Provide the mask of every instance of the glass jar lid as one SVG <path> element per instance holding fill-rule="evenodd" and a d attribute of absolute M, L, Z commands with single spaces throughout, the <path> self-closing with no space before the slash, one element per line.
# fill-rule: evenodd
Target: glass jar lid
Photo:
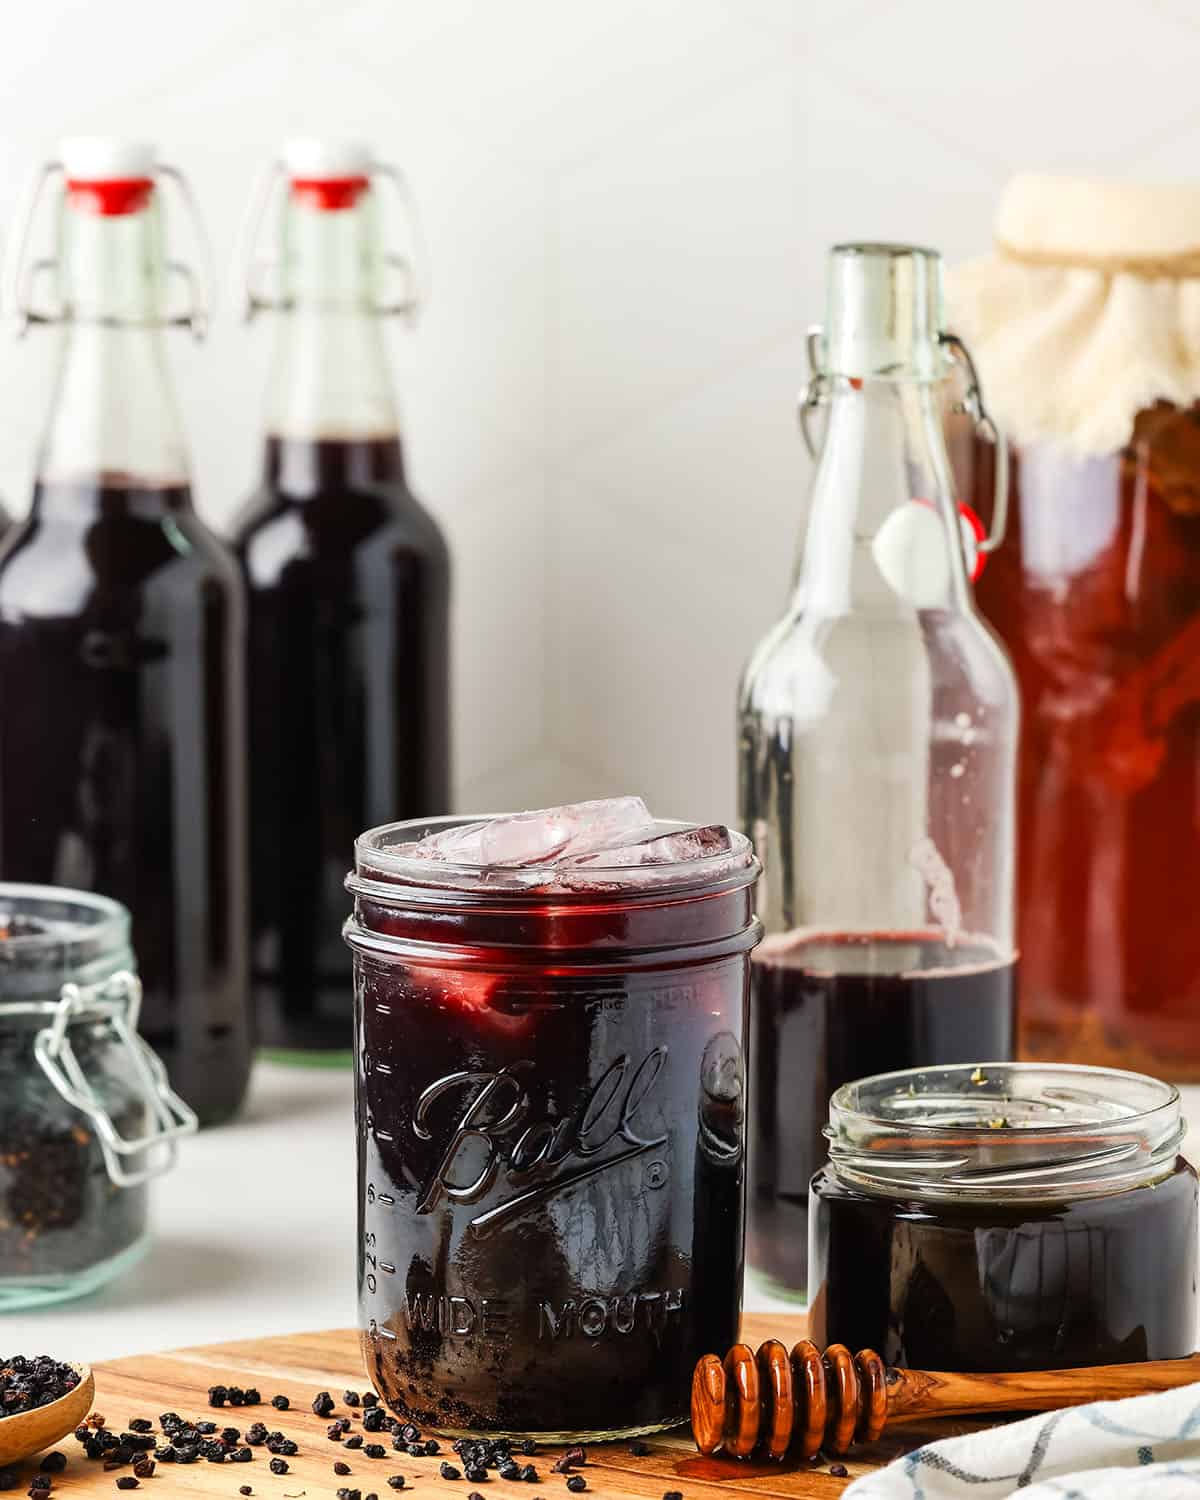
<path fill-rule="evenodd" d="M 913 1069 L 870 1077 L 842 1086 L 832 1097 L 827 1135 L 831 1165 L 840 1178 L 870 1193 L 898 1198 L 979 1201 L 1067 1199 L 1111 1193 L 1158 1180 L 1173 1167 L 1185 1132 L 1178 1089 L 1151 1077 L 1119 1070 L 1062 1064 L 986 1063 Z"/>
<path fill-rule="evenodd" d="M 129 911 L 117 901 L 93 893 L 40 885 L 0 882 L 0 1014 L 27 1001 L 59 1001 L 61 984 L 69 982 L 87 985 L 106 978 L 119 968 L 133 968 Z"/>
<path fill-rule="evenodd" d="M 490 900 L 531 894 L 535 900 L 594 901 L 598 894 L 622 896 L 631 900 L 726 883 L 745 886 L 757 877 L 758 870 L 751 843 L 742 833 L 722 828 L 725 839 L 710 852 L 689 852 L 641 864 L 630 859 L 630 850 L 604 849 L 566 862 L 551 856 L 540 862 L 497 864 L 459 861 L 453 857 L 421 858 L 417 842 L 429 835 L 448 834 L 455 830 L 467 835 L 489 823 L 509 821 L 536 813 L 485 817 L 446 816 L 395 823 L 367 830 L 355 841 L 356 869 L 345 882 L 352 893 L 386 894 L 389 885 L 406 885 L 416 898 L 425 890 L 437 893 L 453 891 Z M 653 818 L 653 828 L 641 834 L 662 839 L 705 832 L 686 822 Z"/>

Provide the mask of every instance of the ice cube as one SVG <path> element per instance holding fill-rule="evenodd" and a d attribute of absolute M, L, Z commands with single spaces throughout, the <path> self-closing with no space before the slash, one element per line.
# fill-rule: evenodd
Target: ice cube
<path fill-rule="evenodd" d="M 482 864 L 482 834 L 489 826 L 488 821 L 477 821 L 448 828 L 427 835 L 414 845 L 404 847 L 399 851 L 408 854 L 411 849 L 412 857 L 431 859 L 463 864 Z"/>
<path fill-rule="evenodd" d="M 496 819 L 484 826 L 481 838 L 481 863 L 489 865 L 529 865 L 632 843 L 652 833 L 655 825 L 641 797 L 629 796 L 594 800 L 528 812 Z"/>
<path fill-rule="evenodd" d="M 488 866 L 502 865 L 519 866 L 542 863 L 558 855 L 568 841 L 571 830 L 557 818 L 558 809 L 527 812 L 497 819 L 486 826 L 481 836 L 479 863 Z"/>
<path fill-rule="evenodd" d="M 571 857 L 564 860 L 563 864 L 616 868 L 671 863 L 731 852 L 734 845 L 729 830 L 722 825 L 709 825 L 660 835 L 625 846 Z"/>

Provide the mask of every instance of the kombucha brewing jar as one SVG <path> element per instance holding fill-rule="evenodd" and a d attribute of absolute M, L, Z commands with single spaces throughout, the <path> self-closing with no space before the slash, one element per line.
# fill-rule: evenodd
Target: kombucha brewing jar
<path fill-rule="evenodd" d="M 24 323 L 54 324 L 61 340 L 57 377 L 38 462 L 31 509 L 0 546 L 0 876 L 103 893 L 129 908 L 143 989 L 142 1032 L 167 1065 L 173 1086 L 206 1124 L 232 1115 L 242 1099 L 250 1068 L 246 924 L 244 610 L 235 560 L 195 514 L 163 330 L 180 322 L 201 333 L 205 316 L 200 289 L 166 253 L 163 198 L 183 181 L 146 146 L 98 138 L 65 142 L 61 159 L 44 169 L 39 187 L 56 190 L 56 247 L 52 261 L 30 261 L 24 252 L 29 228 L 15 236 L 17 311 Z"/>
<path fill-rule="evenodd" d="M 1011 1057 L 1016 959 L 1012 931 L 1016 691 L 1006 654 L 974 608 L 970 579 L 986 559 L 1003 524 L 1004 472 L 1000 465 L 993 536 L 956 504 L 942 427 L 943 387 L 953 367 L 966 371 L 964 406 L 994 439 L 965 348 L 943 326 L 940 259 L 934 251 L 899 245 L 854 244 L 835 247 L 830 258 L 828 323 L 809 338 L 814 374 L 800 415 L 817 458 L 797 579 L 785 615 L 754 651 L 740 689 L 740 792 L 743 826 L 764 866 L 756 905 L 768 933 L 752 962 L 749 1265 L 760 1285 L 784 1298 L 805 1299 L 809 1181 L 825 1160 L 823 1132 L 831 1092 L 852 1078 L 898 1066 Z"/>
<path fill-rule="evenodd" d="M 686 1420 L 693 1363 L 736 1338 L 740 1308 L 745 1175 L 743 1046 L 749 951 L 760 935 L 751 905 L 757 865 L 746 839 L 723 831 L 723 852 L 672 862 L 608 868 L 603 853 L 572 869 L 490 869 L 411 857 L 413 842 L 431 829 L 425 821 L 376 829 L 359 838 L 347 938 L 354 952 L 360 1209 L 360 1301 L 365 1367 L 390 1408 L 428 1430 L 584 1438 L 646 1433 Z M 669 834 L 677 825 L 650 823 L 649 834 Z"/>
<path fill-rule="evenodd" d="M 889 1364 L 958 1371 L 1027 1371 L 1177 1358 L 1192 1354 L 1197 1334 L 1197 1173 L 1179 1152 L 1184 1133 L 1178 1089 L 1150 1077 L 1100 1068 L 1032 1062 L 912 1069 L 856 1081 L 833 1094 L 829 1119 L 829 1163 L 813 1181 L 813 1339 L 875 1349 Z"/>
<path fill-rule="evenodd" d="M 1018 933 L 1022 957 L 1021 1052 L 1033 1058 L 1126 1066 L 1178 1080 L 1200 1080 L 1200 926 L 1195 919 L 1191 874 L 1200 864 L 1200 279 L 1200 191 L 1019 177 L 1000 202 L 993 254 L 954 273 L 953 316 L 972 341 L 994 408 L 1014 444 L 1013 503 L 1009 535 L 978 583 L 979 604 L 1011 650 L 1021 688 L 1023 729 L 1019 779 Z M 956 464 L 965 494 L 982 510 L 991 486 L 991 452 L 951 418 Z"/>
<path fill-rule="evenodd" d="M 403 180 L 357 144 L 303 140 L 290 143 L 269 179 L 250 239 L 271 209 L 272 248 L 253 259 L 248 270 L 248 308 L 273 311 L 276 328 L 259 486 L 234 522 L 234 541 L 245 579 L 249 612 L 251 972 L 259 1045 L 276 1058 L 313 1064 L 351 1061 L 353 995 L 350 958 L 341 939 L 346 851 L 363 827 L 439 811 L 449 802 L 448 693 L 449 556 L 441 531 L 409 489 L 384 335 L 387 315 L 413 313 L 419 292 L 415 268 L 384 251 L 381 216 L 389 191 L 405 202 Z"/>

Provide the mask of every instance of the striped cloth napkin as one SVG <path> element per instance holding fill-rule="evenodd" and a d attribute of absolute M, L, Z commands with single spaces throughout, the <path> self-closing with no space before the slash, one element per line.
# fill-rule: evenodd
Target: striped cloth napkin
<path fill-rule="evenodd" d="M 1020 1492 L 1023 1500 L 1126 1500 L 1144 1496 L 1149 1500 L 1200 1500 L 1200 1382 L 1171 1391 L 1066 1409 L 930 1444 L 855 1482 L 845 1491 L 844 1500 L 987 1500 Z"/>

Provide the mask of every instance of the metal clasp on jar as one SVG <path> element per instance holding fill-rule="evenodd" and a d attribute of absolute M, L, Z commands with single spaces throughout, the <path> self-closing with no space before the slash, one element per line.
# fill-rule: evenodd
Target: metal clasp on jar
<path fill-rule="evenodd" d="M 51 1025 L 38 1032 L 34 1040 L 35 1057 L 55 1090 L 93 1123 L 110 1179 L 119 1187 L 134 1187 L 169 1169 L 176 1160 L 179 1139 L 198 1130 L 197 1116 L 170 1087 L 164 1065 L 136 1031 L 142 995 L 141 981 L 131 971 L 120 971 L 100 983 L 86 986 L 64 983 Z M 83 1070 L 69 1038 L 71 1022 L 88 1019 L 107 1020 L 130 1068 L 130 1082 L 149 1109 L 152 1122 L 149 1132 L 134 1138 L 123 1137 Z M 154 1153 L 140 1165 L 126 1165 L 127 1161 Z"/>

